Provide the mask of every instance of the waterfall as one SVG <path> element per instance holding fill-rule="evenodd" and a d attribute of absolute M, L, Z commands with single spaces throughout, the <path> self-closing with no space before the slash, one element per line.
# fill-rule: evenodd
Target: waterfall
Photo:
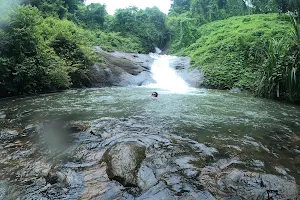
<path fill-rule="evenodd" d="M 155 82 L 155 83 L 148 85 L 148 87 L 168 90 L 174 92 L 184 92 L 188 91 L 189 87 L 187 83 L 177 74 L 175 69 L 174 69 L 170 66 L 170 62 L 177 57 L 171 56 L 154 54 L 150 54 L 151 57 L 155 59 L 151 67 L 152 77 Z"/>

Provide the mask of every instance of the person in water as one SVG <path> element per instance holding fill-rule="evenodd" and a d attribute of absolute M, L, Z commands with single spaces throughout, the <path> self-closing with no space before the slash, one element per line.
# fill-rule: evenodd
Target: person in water
<path fill-rule="evenodd" d="M 152 94 L 152 98 L 153 97 L 157 98 L 158 97 L 158 93 L 157 92 L 153 92 Z"/>

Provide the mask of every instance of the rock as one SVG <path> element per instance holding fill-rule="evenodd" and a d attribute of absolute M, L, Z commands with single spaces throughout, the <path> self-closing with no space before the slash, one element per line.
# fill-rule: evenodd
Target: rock
<path fill-rule="evenodd" d="M 89 128 L 89 124 L 73 124 L 68 126 L 66 127 L 68 128 L 66 128 L 69 133 L 77 133 L 85 131 Z"/>
<path fill-rule="evenodd" d="M 27 125 L 23 131 L 22 132 L 21 136 L 24 137 L 28 136 L 28 135 L 33 133 L 37 133 L 37 131 L 38 127 L 34 125 L 30 124 L 32 125 Z"/>
<path fill-rule="evenodd" d="M 152 169 L 147 166 L 142 166 L 139 171 L 138 176 L 138 186 L 143 190 L 148 190 L 148 189 L 156 184 L 157 184 L 158 181 L 157 180 Z"/>
<path fill-rule="evenodd" d="M 217 175 L 218 179 L 216 187 L 219 194 L 220 195 L 228 194 L 229 196 L 234 194 L 245 199 L 268 199 L 268 194 L 266 193 L 273 191 L 270 196 L 274 199 L 280 199 L 284 200 L 293 199 L 297 199 L 298 195 L 298 190 L 297 186 L 295 182 L 288 181 L 277 176 L 268 174 L 263 174 L 251 172 L 245 172 L 237 169 L 233 169 L 226 172 L 221 173 Z"/>
<path fill-rule="evenodd" d="M 170 200 L 174 200 L 174 196 L 175 196 L 173 192 L 169 190 L 165 184 L 161 182 L 159 182 L 159 183 L 147 191 L 148 192 L 143 193 L 140 197 L 136 198 L 136 200 L 156 200 L 161 199 Z"/>
<path fill-rule="evenodd" d="M 145 153 L 146 147 L 142 146 L 135 142 L 126 142 L 122 143 L 118 143 L 111 147 L 106 153 L 105 158 L 107 165 L 107 173 L 109 178 L 115 180 L 119 182 L 125 186 L 134 186 L 134 187 L 138 185 L 137 179 L 137 175 L 142 162 L 145 157 Z"/>
<path fill-rule="evenodd" d="M 161 181 L 161 182 L 152 187 L 147 191 L 137 198 L 135 199 L 138 200 L 156 200 L 160 199 L 169 200 L 214 200 L 216 199 L 207 191 L 188 191 L 176 192 L 168 188 L 168 186 Z"/>
<path fill-rule="evenodd" d="M 227 196 L 229 197 L 225 197 L 220 200 L 242 200 L 242 198 L 238 196 Z"/>
<path fill-rule="evenodd" d="M 7 117 L 4 113 L 0 113 L 0 119 L 5 119 Z"/>
<path fill-rule="evenodd" d="M 190 58 L 188 57 L 175 57 L 171 60 L 170 65 L 170 67 L 174 68 L 179 76 L 183 78 L 184 81 L 188 83 L 190 87 L 200 87 L 204 80 L 203 73 L 198 69 L 194 68 L 190 69 Z"/>
<path fill-rule="evenodd" d="M 66 169 L 68 170 L 62 172 L 63 174 L 63 176 L 61 176 L 66 178 L 64 180 L 66 184 L 70 187 L 75 188 L 81 185 L 82 185 L 83 180 L 82 177 L 73 170 L 70 169 Z"/>
<path fill-rule="evenodd" d="M 66 177 L 67 176 L 62 173 L 58 171 L 51 169 L 53 170 L 50 170 L 48 174 L 45 178 L 47 182 L 47 183 L 54 184 L 59 183 L 63 183 L 65 181 Z"/>
<path fill-rule="evenodd" d="M 137 54 L 118 52 L 104 52 L 101 48 L 95 47 L 96 50 L 99 55 L 104 58 L 105 64 L 102 66 L 93 65 L 88 76 L 93 87 L 114 86 L 119 86 L 123 87 L 132 86 L 139 86 L 146 85 L 153 82 L 151 71 L 151 66 L 154 60 L 150 55 L 144 54 Z M 190 58 L 186 57 L 173 57 L 170 66 L 175 69 L 180 76 L 192 87 L 198 87 L 202 84 L 203 80 L 203 75 L 201 71 L 197 69 L 189 69 L 190 65 Z"/>
<path fill-rule="evenodd" d="M 253 166 L 261 168 L 265 166 L 264 164 L 265 163 L 259 160 L 254 160 L 251 162 L 251 166 L 252 164 Z"/>
<path fill-rule="evenodd" d="M 113 86 L 115 81 L 113 73 L 111 69 L 106 67 L 101 67 L 95 64 L 95 65 L 91 67 L 89 73 L 87 74 L 90 80 L 92 88 L 93 87 L 102 87 Z"/>
<path fill-rule="evenodd" d="M 0 199 L 5 199 L 6 194 L 7 190 L 8 182 L 3 180 L 1 180 L 0 183 Z"/>
<path fill-rule="evenodd" d="M 287 175 L 288 174 L 285 169 L 281 168 L 282 167 L 275 166 L 274 169 L 275 169 L 277 173 L 284 175 Z"/>
<path fill-rule="evenodd" d="M 19 132 L 16 130 L 5 129 L 1 131 L 0 132 L 0 140 L 11 140 L 17 138 L 19 136 Z"/>
<path fill-rule="evenodd" d="M 233 93 L 240 93 L 243 91 L 239 88 L 235 87 L 233 88 L 228 92 Z"/>

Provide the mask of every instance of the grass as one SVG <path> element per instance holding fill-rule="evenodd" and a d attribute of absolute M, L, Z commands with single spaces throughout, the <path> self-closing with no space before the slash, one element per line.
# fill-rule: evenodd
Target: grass
<path fill-rule="evenodd" d="M 196 42 L 183 50 L 176 53 L 178 55 L 191 56 L 192 67 L 198 67 L 202 69 L 206 77 L 204 85 L 224 89 L 228 89 L 234 87 L 238 87 L 255 90 L 257 80 L 259 76 L 258 72 L 262 65 L 266 56 L 265 50 L 270 39 L 276 39 L 287 38 L 291 36 L 292 28 L 289 17 L 284 15 L 280 16 L 276 14 L 261 14 L 257 15 L 253 15 L 233 17 L 203 25 L 198 28 L 198 33 L 200 36 Z"/>

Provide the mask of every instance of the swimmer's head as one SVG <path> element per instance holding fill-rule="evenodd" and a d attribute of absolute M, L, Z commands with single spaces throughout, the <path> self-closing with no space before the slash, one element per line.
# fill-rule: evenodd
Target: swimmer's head
<path fill-rule="evenodd" d="M 157 92 L 153 92 L 152 95 L 152 97 L 158 97 L 158 93 Z"/>

